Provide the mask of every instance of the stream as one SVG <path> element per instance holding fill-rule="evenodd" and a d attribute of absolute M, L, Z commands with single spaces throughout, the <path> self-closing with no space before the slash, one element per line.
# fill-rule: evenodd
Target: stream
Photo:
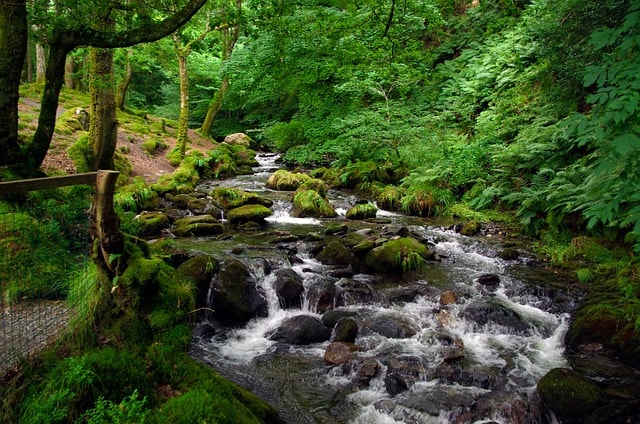
<path fill-rule="evenodd" d="M 500 260 L 501 243 L 496 238 L 464 237 L 449 227 L 430 224 L 427 220 L 379 210 L 376 222 L 349 221 L 349 230 L 365 232 L 374 227 L 376 231 L 393 233 L 401 229 L 426 241 L 438 260 L 429 261 L 425 270 L 410 277 L 358 274 L 345 276 L 334 266 L 324 265 L 313 258 L 314 243 L 308 240 L 307 234 L 322 234 L 328 223 L 345 222 L 345 212 L 358 199 L 351 193 L 329 191 L 329 197 L 340 216 L 327 220 L 291 217 L 289 213 L 291 193 L 267 190 L 264 182 L 277 167 L 275 155 L 261 154 L 254 174 L 221 181 L 204 181 L 199 190 L 206 192 L 215 187 L 232 187 L 258 193 L 275 201 L 266 231 L 240 233 L 229 238 L 175 239 L 178 247 L 211 254 L 221 259 L 232 255 L 248 265 L 268 303 L 268 316 L 254 319 L 241 328 L 226 328 L 222 331 L 207 331 L 206 319 L 195 328 L 191 356 L 266 400 L 290 423 L 466 423 L 514 422 L 553 423 L 558 421 L 538 398 L 535 390 L 538 380 L 552 368 L 567 366 L 563 343 L 574 301 L 560 289 L 559 277 L 523 253 L 515 260 Z M 344 363 L 329 365 L 324 358 L 331 341 L 292 345 L 271 338 L 284 321 L 302 315 L 315 317 L 331 325 L 345 317 L 357 323 L 356 348 Z M 274 288 L 276 269 L 291 268 L 303 281 L 304 291 L 301 305 L 283 310 Z M 329 282 L 335 286 L 338 293 L 331 307 L 320 307 L 318 287 Z M 296 236 L 274 244 L 273 234 Z"/>

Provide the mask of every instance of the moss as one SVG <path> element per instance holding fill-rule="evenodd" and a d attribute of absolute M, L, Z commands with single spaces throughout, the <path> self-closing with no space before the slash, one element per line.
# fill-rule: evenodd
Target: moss
<path fill-rule="evenodd" d="M 268 208 L 272 206 L 273 202 L 271 200 L 253 193 L 233 188 L 216 188 L 210 193 L 216 206 L 220 207 L 221 209 L 228 210 L 249 204 L 257 204 L 262 205 Z"/>
<path fill-rule="evenodd" d="M 460 234 L 461 234 L 465 236 L 473 236 L 477 234 L 480 229 L 480 223 L 476 221 L 471 221 L 466 223 L 465 223 L 460 230 Z"/>
<path fill-rule="evenodd" d="M 388 241 L 384 244 L 369 251 L 366 257 L 366 263 L 369 268 L 375 272 L 396 273 L 402 273 L 411 270 L 418 270 L 424 266 L 429 256 L 428 248 L 411 237 L 406 237 Z"/>
<path fill-rule="evenodd" d="M 398 187 L 393 185 L 374 185 L 372 189 L 378 207 L 385 210 L 396 211 L 401 210 L 401 199 L 404 194 L 404 191 Z"/>
<path fill-rule="evenodd" d="M 153 156 L 159 152 L 167 148 L 167 144 L 160 138 L 156 137 L 148 137 L 143 143 L 141 147 L 149 156 Z"/>
<path fill-rule="evenodd" d="M 361 220 L 371 218 L 375 218 L 377 213 L 377 208 L 375 205 L 368 203 L 364 203 L 360 204 L 356 204 L 346 212 L 346 218 L 354 220 Z"/>
<path fill-rule="evenodd" d="M 264 219 L 273 214 L 272 210 L 262 205 L 253 205 L 249 204 L 237 208 L 231 209 L 228 213 L 228 219 L 231 224 L 235 225 L 244 223 L 249 221 L 256 222 L 262 222 Z"/>
<path fill-rule="evenodd" d="M 336 212 L 327 200 L 314 190 L 308 190 L 295 193 L 292 204 L 292 216 L 299 217 L 333 218 L 337 216 Z"/>
<path fill-rule="evenodd" d="M 138 224 L 137 231 L 137 235 L 141 237 L 146 237 L 159 235 L 163 229 L 169 228 L 170 224 L 169 218 L 164 213 L 158 212 L 142 213 L 136 217 Z"/>
<path fill-rule="evenodd" d="M 185 237 L 204 236 L 220 234 L 224 233 L 224 227 L 215 218 L 210 215 L 200 215 L 198 216 L 190 216 L 177 219 L 172 230 L 175 235 L 179 237 Z"/>
<path fill-rule="evenodd" d="M 321 197 L 326 198 L 327 196 L 328 188 L 326 183 L 319 179 L 311 178 L 305 181 L 295 190 L 298 192 L 302 191 L 313 190 L 317 192 Z"/>
<path fill-rule="evenodd" d="M 90 164 L 93 163 L 92 154 L 89 148 L 89 139 L 88 134 L 84 134 L 78 138 L 77 141 L 70 146 L 66 151 L 76 167 L 77 172 L 81 173 L 85 172 L 89 172 L 93 169 Z"/>
<path fill-rule="evenodd" d="M 143 178 L 136 178 L 132 183 L 119 188 L 114 196 L 114 205 L 121 210 L 139 212 L 145 210 L 152 210 L 158 207 L 159 199 L 157 192 L 148 187 Z"/>
<path fill-rule="evenodd" d="M 294 173 L 284 170 L 276 170 L 269 178 L 266 184 L 267 187 L 274 190 L 285 191 L 295 191 L 305 182 L 312 178 L 307 175 L 299 173 Z"/>
<path fill-rule="evenodd" d="M 574 372 L 568 369 L 556 368 L 548 372 L 538 383 L 537 389 L 540 396 L 547 406 L 560 418 L 570 418 L 575 419 L 588 414 L 601 404 L 603 395 L 600 389 L 593 383 Z"/>

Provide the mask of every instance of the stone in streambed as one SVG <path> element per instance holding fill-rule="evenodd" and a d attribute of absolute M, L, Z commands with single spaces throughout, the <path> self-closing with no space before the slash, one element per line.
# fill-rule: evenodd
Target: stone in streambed
<path fill-rule="evenodd" d="M 197 216 L 190 216 L 176 219 L 176 220 L 172 229 L 173 234 L 179 237 L 188 237 L 207 236 L 221 234 L 224 232 L 224 228 L 217 219 L 210 215 L 201 215 Z"/>
<path fill-rule="evenodd" d="M 296 345 L 305 345 L 327 341 L 331 335 L 331 329 L 323 325 L 319 318 L 308 315 L 298 315 L 284 320 L 277 329 L 267 337 L 271 340 Z"/>

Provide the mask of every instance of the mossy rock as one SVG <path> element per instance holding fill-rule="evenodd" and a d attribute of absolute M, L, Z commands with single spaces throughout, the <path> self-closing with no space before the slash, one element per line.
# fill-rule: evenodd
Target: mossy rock
<path fill-rule="evenodd" d="M 227 218 L 232 225 L 239 225 L 250 221 L 260 223 L 266 218 L 273 214 L 272 210 L 262 205 L 254 204 L 250 204 L 229 210 Z"/>
<path fill-rule="evenodd" d="M 461 229 L 460 230 L 460 234 L 468 237 L 476 235 L 480 229 L 481 225 L 478 221 L 471 221 L 462 225 Z"/>
<path fill-rule="evenodd" d="M 291 215 L 300 218 L 306 217 L 323 218 L 332 218 L 337 216 L 337 213 L 326 199 L 322 197 L 319 193 L 313 190 L 308 190 L 295 193 L 294 198 L 293 198 Z"/>
<path fill-rule="evenodd" d="M 579 422 L 579 418 L 587 415 L 601 405 L 603 398 L 603 393 L 595 384 L 573 371 L 565 368 L 556 368 L 549 371 L 539 382 L 537 386 L 538 393 L 544 402 L 559 418 Z"/>
<path fill-rule="evenodd" d="M 195 308 L 201 308 L 206 307 L 207 294 L 209 289 L 210 281 L 220 268 L 220 264 L 216 258 L 210 255 L 202 254 L 188 260 L 183 263 L 177 268 L 177 272 L 182 275 L 194 284 L 197 290 Z"/>
<path fill-rule="evenodd" d="M 418 270 L 424 266 L 426 261 L 430 257 L 429 252 L 426 246 L 411 237 L 405 237 L 388 241 L 382 245 L 369 251 L 365 259 L 368 267 L 375 272 L 390 273 L 399 274 L 411 270 Z"/>
<path fill-rule="evenodd" d="M 269 178 L 266 184 L 267 188 L 280 191 L 295 191 L 305 182 L 312 178 L 307 175 L 299 173 L 292 173 L 286 170 L 276 170 Z"/>
<path fill-rule="evenodd" d="M 264 206 L 269 208 L 273 205 L 273 201 L 265 197 L 257 195 L 257 194 L 233 188 L 216 188 L 211 191 L 210 195 L 212 196 L 214 203 L 224 210 L 230 210 L 244 205 L 255 204 Z"/>
<path fill-rule="evenodd" d="M 346 213 L 346 218 L 353 220 L 362 220 L 366 219 L 375 218 L 377 213 L 377 207 L 370 203 L 360 203 L 362 204 L 357 204 L 350 208 Z"/>
<path fill-rule="evenodd" d="M 608 294 L 603 296 L 592 296 L 575 314 L 565 339 L 568 346 L 577 349 L 583 344 L 598 343 L 603 345 L 606 349 L 615 351 L 616 356 L 633 366 L 640 364 L 640 334 L 635 328 L 635 320 L 630 320 L 625 316 L 619 305 L 624 304 L 624 300 L 614 298 Z"/>
<path fill-rule="evenodd" d="M 141 237 L 147 237 L 160 235 L 161 231 L 164 229 L 169 228 L 170 224 L 169 218 L 163 212 L 144 212 L 141 214 L 137 215 L 135 219 L 139 225 L 137 232 L 137 235 Z"/>
<path fill-rule="evenodd" d="M 227 135 L 224 139 L 224 143 L 234 146 L 238 145 L 247 148 L 251 147 L 252 140 L 247 134 L 243 133 L 235 133 Z"/>
<path fill-rule="evenodd" d="M 210 215 L 201 215 L 197 216 L 190 216 L 176 219 L 172 230 L 173 234 L 179 237 L 186 237 L 207 236 L 221 234 L 224 232 L 224 227 L 220 224 L 218 220 Z"/>
<path fill-rule="evenodd" d="M 349 265 L 353 263 L 354 257 L 350 250 L 340 241 L 334 240 L 327 243 L 325 247 L 317 254 L 316 259 L 323 264 L 328 265 Z"/>
<path fill-rule="evenodd" d="M 313 190 L 317 192 L 321 197 L 326 198 L 327 196 L 328 188 L 327 184 L 323 181 L 319 179 L 314 178 L 310 178 L 302 183 L 296 190 L 297 192 L 309 190 Z"/>

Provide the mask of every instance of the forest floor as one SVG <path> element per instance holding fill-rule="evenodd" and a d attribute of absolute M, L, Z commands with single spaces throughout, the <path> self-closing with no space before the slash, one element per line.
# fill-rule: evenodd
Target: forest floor
<path fill-rule="evenodd" d="M 143 118 L 118 111 L 121 124 L 118 129 L 117 151 L 125 156 L 132 168 L 131 177 L 140 176 L 144 178 L 147 183 L 155 182 L 160 176 L 174 171 L 175 167 L 168 162 L 167 155 L 176 145 L 174 122 L 168 120 L 163 131 L 142 131 L 149 134 L 144 134 L 135 130 L 139 125 L 131 125 L 130 117 L 135 121 L 145 120 L 148 128 L 154 126 L 159 127 L 160 118 L 148 115 Z M 69 103 L 77 102 L 79 107 L 87 109 L 83 101 L 78 99 L 62 103 L 58 110 L 58 120 L 49 150 L 40 169 L 48 175 L 72 174 L 77 173 L 76 165 L 69 154 L 68 149 L 83 133 L 82 131 L 73 131 L 69 135 L 68 131 L 58 131 L 58 128 L 64 125 L 65 113 L 69 108 Z M 39 100 L 27 97 L 21 97 L 19 104 L 20 121 L 22 128 L 21 133 L 27 136 L 35 130 L 40 107 Z M 206 152 L 214 147 L 215 141 L 201 135 L 193 130 L 188 130 L 188 148 Z M 162 148 L 157 150 L 154 154 L 149 154 L 142 145 L 151 137 L 161 142 Z"/>

